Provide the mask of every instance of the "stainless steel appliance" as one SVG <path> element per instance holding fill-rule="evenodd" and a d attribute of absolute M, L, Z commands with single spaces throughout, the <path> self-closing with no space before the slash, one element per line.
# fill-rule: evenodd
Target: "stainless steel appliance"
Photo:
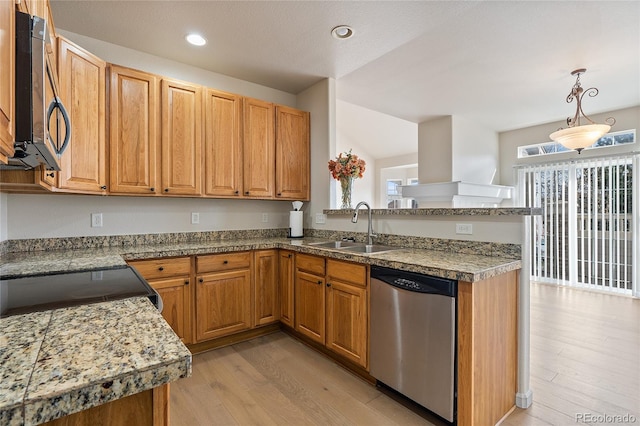
<path fill-rule="evenodd" d="M 446 420 L 453 423 L 456 417 L 456 303 L 457 281 L 379 267 L 371 266 L 371 275 L 370 374 L 380 382 L 397 391 Z"/>
<path fill-rule="evenodd" d="M 147 296 L 157 308 L 162 312 L 162 300 L 160 296 L 139 274 L 136 270 L 129 266 L 115 268 L 91 270 L 87 271 L 12 278 L 0 278 L 0 317 L 5 317 L 13 315 L 114 300 L 140 296 Z"/>
<path fill-rule="evenodd" d="M 16 33 L 15 94 L 15 154 L 2 169 L 29 169 L 42 164 L 49 170 L 61 170 L 57 159 L 65 150 L 69 142 L 71 129 L 68 115 L 58 95 L 57 81 L 54 64 L 49 63 L 49 58 L 46 52 L 46 45 L 49 41 L 45 19 L 16 11 L 15 29 Z M 58 133 L 64 130 L 64 137 Z"/>

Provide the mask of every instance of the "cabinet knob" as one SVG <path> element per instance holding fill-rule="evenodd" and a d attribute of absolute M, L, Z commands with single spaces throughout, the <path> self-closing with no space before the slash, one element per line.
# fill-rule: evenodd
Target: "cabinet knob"
<path fill-rule="evenodd" d="M 290 258 L 292 257 L 292 254 L 289 253 L 287 257 Z"/>
<path fill-rule="evenodd" d="M 52 173 L 46 173 L 46 176 L 54 178 L 53 177 L 55 176 L 54 172 L 50 172 Z"/>
<path fill-rule="evenodd" d="M 164 266 L 163 268 L 162 266 L 158 268 L 159 271 L 163 271 L 164 270 Z"/>
<path fill-rule="evenodd" d="M 228 260 L 224 260 L 223 263 L 224 264 L 226 264 L 224 265 L 228 264 Z"/>
<path fill-rule="evenodd" d="M 199 278 L 199 282 L 202 283 L 204 282 L 203 278 Z"/>
<path fill-rule="evenodd" d="M 322 280 L 318 280 L 317 283 L 318 284 L 322 285 L 320 284 L 322 284 Z"/>
<path fill-rule="evenodd" d="M 155 188 L 153 187 L 151 187 L 150 190 L 151 192 L 155 192 Z"/>
<path fill-rule="evenodd" d="M 326 285 L 326 287 L 331 287 L 331 283 L 327 282 Z"/>
<path fill-rule="evenodd" d="M 278 196 L 279 196 L 283 195 L 280 193 L 275 194 Z"/>
<path fill-rule="evenodd" d="M 236 189 L 235 194 L 238 195 L 239 193 L 238 189 L 237 191 Z"/>
<path fill-rule="evenodd" d="M 247 191 L 246 190 L 245 195 L 249 195 L 249 191 Z"/>
<path fill-rule="evenodd" d="M 106 190 L 107 188 L 107 186 L 105 185 L 103 185 L 99 188 L 102 190 Z"/>
<path fill-rule="evenodd" d="M 169 192 L 169 190 L 170 189 L 166 188 L 165 187 L 164 192 Z"/>
<path fill-rule="evenodd" d="M 183 283 L 186 285 L 189 285 L 189 280 L 187 280 Z"/>

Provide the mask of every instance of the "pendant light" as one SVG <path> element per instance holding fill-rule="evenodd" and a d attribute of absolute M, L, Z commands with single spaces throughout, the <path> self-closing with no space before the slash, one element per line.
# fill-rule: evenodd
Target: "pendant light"
<path fill-rule="evenodd" d="M 575 150 L 579 153 L 585 148 L 589 147 L 593 144 L 610 130 L 611 126 L 615 124 L 615 119 L 610 117 L 605 120 L 606 124 L 597 124 L 586 115 L 582 109 L 582 98 L 586 93 L 591 97 L 597 96 L 599 92 L 597 88 L 590 88 L 585 91 L 581 86 L 580 81 L 580 75 L 586 72 L 585 67 L 574 71 L 570 74 L 576 76 L 576 81 L 566 99 L 566 103 L 571 103 L 575 99 L 577 103 L 575 116 L 567 118 L 568 128 L 558 130 L 550 135 L 551 139 L 561 144 L 567 148 Z M 582 124 L 583 119 L 587 121 L 587 124 Z"/>

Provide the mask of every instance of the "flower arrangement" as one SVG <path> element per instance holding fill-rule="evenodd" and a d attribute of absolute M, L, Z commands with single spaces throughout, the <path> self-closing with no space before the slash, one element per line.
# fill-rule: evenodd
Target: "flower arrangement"
<path fill-rule="evenodd" d="M 357 178 L 362 178 L 366 167 L 366 162 L 350 151 L 342 153 L 340 153 L 336 159 L 328 161 L 328 168 L 333 178 L 340 181 L 342 192 L 342 209 L 351 209 L 351 197 L 353 180 Z"/>
<path fill-rule="evenodd" d="M 358 157 L 357 155 L 351 153 L 351 149 L 348 152 L 340 153 L 336 159 L 328 161 L 328 168 L 334 179 L 339 180 L 343 178 L 362 178 L 366 167 L 366 162 Z"/>

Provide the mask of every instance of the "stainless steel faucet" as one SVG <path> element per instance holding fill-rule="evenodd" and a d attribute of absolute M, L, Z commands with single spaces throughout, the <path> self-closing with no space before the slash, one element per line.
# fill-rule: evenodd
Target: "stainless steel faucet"
<path fill-rule="evenodd" d="M 352 223 L 357 223 L 359 211 L 359 208 L 364 205 L 368 211 L 368 245 L 373 245 L 373 237 L 379 236 L 373 232 L 372 225 L 372 211 L 370 206 L 367 202 L 361 201 L 356 205 L 352 219 Z"/>

